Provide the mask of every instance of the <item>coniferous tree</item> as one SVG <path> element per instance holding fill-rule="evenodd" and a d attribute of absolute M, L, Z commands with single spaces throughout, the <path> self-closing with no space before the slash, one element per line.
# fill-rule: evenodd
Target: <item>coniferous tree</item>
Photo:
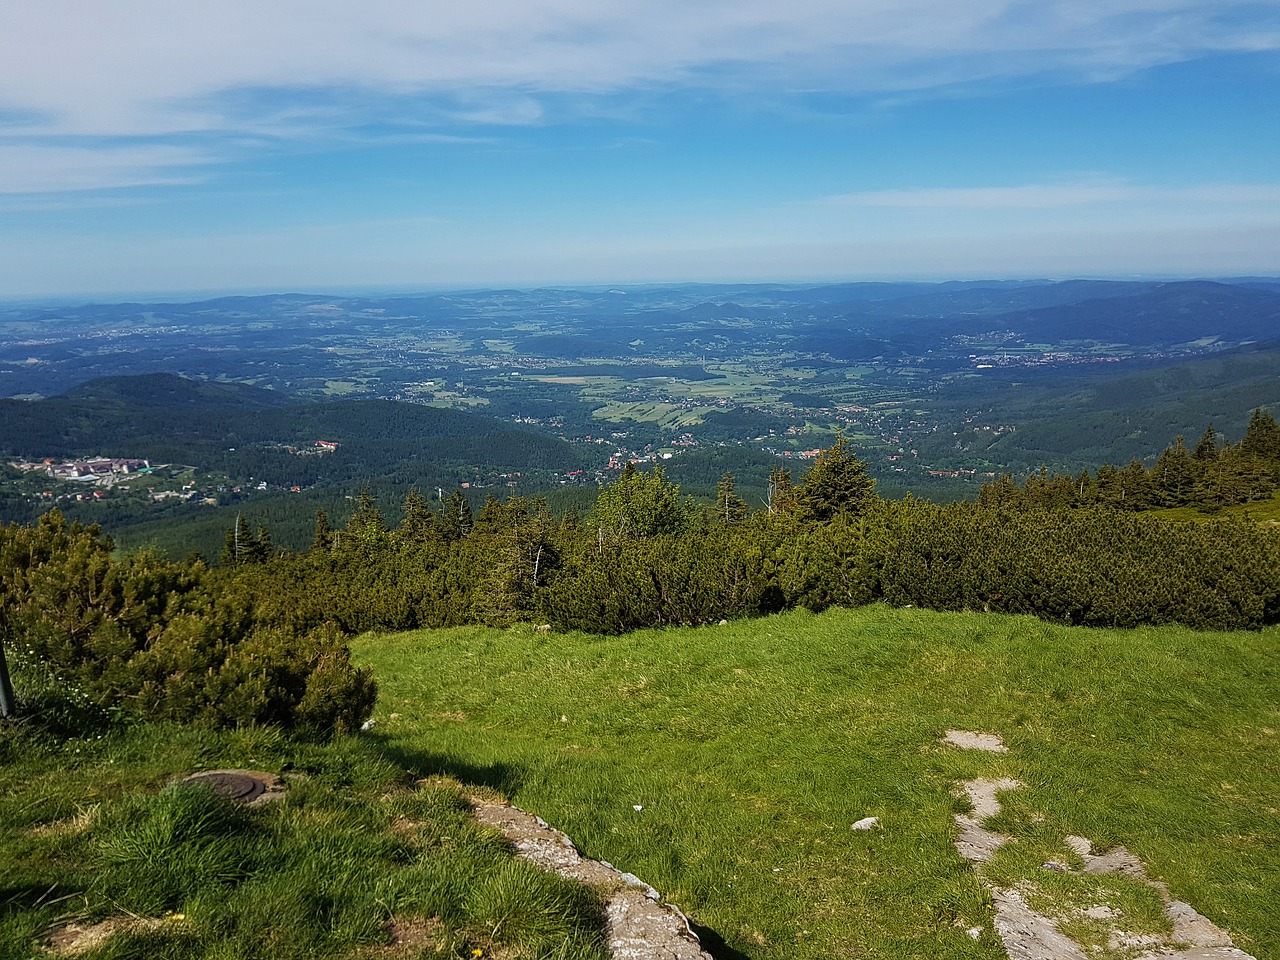
<path fill-rule="evenodd" d="M 866 472 L 866 465 L 849 450 L 847 440 L 841 436 L 834 445 L 818 455 L 795 494 L 797 511 L 801 518 L 808 520 L 827 521 L 840 516 L 857 516 L 873 497 L 875 482 Z"/>
<path fill-rule="evenodd" d="M 548 579 L 561 564 L 561 551 L 554 538 L 557 530 L 545 501 L 514 496 L 505 502 L 490 498 L 477 517 L 470 539 L 479 539 L 486 561 L 477 598 L 478 610 L 489 623 L 508 623 L 532 612 L 534 593 L 547 584 Z"/>
<path fill-rule="evenodd" d="M 1192 502 L 1197 475 L 1196 464 L 1191 455 L 1187 450 L 1182 436 L 1177 436 L 1173 445 L 1169 447 L 1160 455 L 1152 472 L 1152 477 L 1157 489 L 1160 502 L 1163 506 L 1182 506 Z"/>
<path fill-rule="evenodd" d="M 1219 454 L 1219 442 L 1216 432 L 1210 423 L 1205 432 L 1197 443 L 1191 455 L 1194 460 L 1204 462 L 1213 461 Z"/>
<path fill-rule="evenodd" d="M 1018 506 L 1021 502 L 1021 493 L 1012 475 L 1004 472 L 996 481 L 982 485 L 979 491 L 978 502 L 980 506 L 990 508 L 1004 508 Z"/>
<path fill-rule="evenodd" d="M 768 482 L 766 505 L 769 515 L 783 515 L 790 514 L 795 508 L 795 493 L 790 470 L 779 463 L 775 463 L 771 470 Z"/>
<path fill-rule="evenodd" d="M 1262 461 L 1244 452 L 1239 445 L 1223 448 L 1215 460 L 1207 465 L 1202 475 L 1198 478 L 1195 494 L 1196 505 L 1209 513 L 1228 506 L 1264 498 L 1270 495 L 1276 486 L 1273 476 Z"/>
<path fill-rule="evenodd" d="M 1112 465 L 1104 463 L 1097 471 L 1096 475 L 1091 485 L 1096 495 L 1096 501 L 1101 504 L 1114 507 L 1121 506 L 1124 491 L 1122 473 Z"/>
<path fill-rule="evenodd" d="M 1280 425 L 1269 411 L 1259 407 L 1254 411 L 1240 445 L 1241 451 L 1255 458 L 1263 463 L 1275 479 L 1280 480 Z"/>
<path fill-rule="evenodd" d="M 679 486 L 668 480 L 662 466 L 657 466 L 649 473 L 640 472 L 630 461 L 615 482 L 603 488 L 597 497 L 596 516 L 601 533 L 621 539 L 640 539 L 681 532 L 689 520 L 689 505 L 682 499 Z"/>
<path fill-rule="evenodd" d="M 266 524 L 260 523 L 258 527 L 255 542 L 252 548 L 253 562 L 262 563 L 272 558 L 274 552 L 271 536 Z"/>
<path fill-rule="evenodd" d="M 259 563 L 265 559 L 266 553 L 259 544 L 258 536 L 254 534 L 243 514 L 238 514 L 234 525 L 227 533 L 220 559 L 220 563 L 225 566 L 234 566 L 249 563 Z"/>
<path fill-rule="evenodd" d="M 400 529 L 401 535 L 409 541 L 420 543 L 427 542 L 437 537 L 436 519 L 429 507 L 427 500 L 415 486 L 410 489 L 403 502 L 404 515 Z"/>
<path fill-rule="evenodd" d="M 344 545 L 357 544 L 368 547 L 379 541 L 387 532 L 386 521 L 377 506 L 376 500 L 367 488 L 361 491 L 355 513 L 349 518 L 344 531 L 346 535 L 343 539 Z"/>
<path fill-rule="evenodd" d="M 1119 506 L 1129 510 L 1147 510 L 1153 505 L 1153 494 L 1151 478 L 1142 461 L 1134 459 L 1120 471 Z"/>
<path fill-rule="evenodd" d="M 1104 470 L 1115 473 L 1115 469 L 1108 463 L 1099 468 L 1097 482 L 1086 470 L 1082 470 L 1073 483 L 1074 489 L 1074 502 L 1076 506 L 1083 506 L 1095 502 L 1099 497 L 1102 478 Z"/>
<path fill-rule="evenodd" d="M 715 510 L 715 515 L 718 521 L 728 524 L 733 523 L 746 517 L 749 511 L 746 501 L 736 494 L 736 482 L 731 472 L 724 472 L 717 486 L 717 500 Z"/>
<path fill-rule="evenodd" d="M 471 531 L 473 523 L 473 513 L 469 502 L 460 490 L 454 490 L 442 504 L 442 509 L 440 517 L 440 527 L 445 539 L 452 541 L 460 540 L 468 535 Z"/>
<path fill-rule="evenodd" d="M 321 508 L 317 507 L 314 532 L 311 547 L 312 552 L 325 552 L 331 548 L 333 533 L 327 513 Z"/>

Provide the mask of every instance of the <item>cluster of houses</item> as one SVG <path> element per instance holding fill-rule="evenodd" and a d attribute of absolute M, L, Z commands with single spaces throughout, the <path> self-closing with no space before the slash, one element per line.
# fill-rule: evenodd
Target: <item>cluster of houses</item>
<path fill-rule="evenodd" d="M 144 459 L 99 458 L 58 462 L 50 457 L 40 461 L 25 461 L 13 462 L 11 466 L 24 471 L 39 472 L 53 479 L 68 481 L 87 482 L 109 485 L 127 476 L 148 473 L 153 469 L 149 461 Z"/>

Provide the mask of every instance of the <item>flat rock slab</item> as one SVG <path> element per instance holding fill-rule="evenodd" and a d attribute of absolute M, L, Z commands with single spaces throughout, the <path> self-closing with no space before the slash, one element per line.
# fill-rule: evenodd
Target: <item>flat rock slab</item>
<path fill-rule="evenodd" d="M 1004 945 L 1010 960 L 1087 960 L 1087 956 L 1076 942 L 1060 932 L 1055 922 L 1031 909 L 1017 890 L 996 888 L 990 891 L 995 908 L 994 927 Z"/>
<path fill-rule="evenodd" d="M 278 776 L 270 772 L 242 769 L 200 771 L 184 778 L 180 781 L 185 784 L 206 787 L 222 798 L 232 802 L 253 805 L 276 799 L 284 793 L 286 783 Z"/>
<path fill-rule="evenodd" d="M 988 863 L 1003 844 L 1008 843 L 1009 837 L 983 828 L 979 821 L 965 815 L 957 814 L 954 819 L 960 831 L 955 841 L 955 847 L 963 859 L 972 864 Z"/>
<path fill-rule="evenodd" d="M 994 816 L 1000 812 L 1001 808 L 998 798 L 1000 792 L 1019 788 L 1023 785 L 1020 781 L 1007 777 L 996 779 L 979 778 L 962 783 L 962 791 L 974 808 L 970 816 L 977 821 L 982 821 Z"/>
<path fill-rule="evenodd" d="M 1092 854 L 1093 844 L 1087 838 L 1071 835 L 1066 838 L 1067 846 L 1083 860 L 1085 873 L 1097 875 L 1106 874 L 1120 874 L 1142 880 L 1146 880 L 1146 870 L 1140 859 L 1131 853 L 1123 846 L 1117 846 L 1100 855 Z"/>
<path fill-rule="evenodd" d="M 542 869 L 603 889 L 606 895 L 605 913 L 610 955 L 617 960 L 714 960 L 703 948 L 684 916 L 674 905 L 664 903 L 656 890 L 633 875 L 620 871 L 609 863 L 582 858 L 569 837 L 534 815 L 508 804 L 473 795 L 470 799 L 477 821 L 503 832 L 519 855 Z"/>
<path fill-rule="evenodd" d="M 994 927 L 1011 960 L 1089 960 L 1081 946 L 1060 930 L 1056 919 L 1033 910 L 1024 897 L 1025 886 L 1020 889 L 996 887 L 983 876 L 982 867 L 1009 838 L 986 829 L 983 822 L 1000 812 L 999 792 L 1020 787 L 1022 783 L 1007 777 L 999 779 L 975 779 L 959 784 L 959 792 L 971 802 L 973 812 L 953 816 L 959 832 L 954 844 L 960 856 L 971 864 L 989 890 L 995 907 Z M 1080 873 L 1095 875 L 1117 874 L 1144 882 L 1160 894 L 1165 914 L 1173 926 L 1172 935 L 1139 935 L 1112 929 L 1110 948 L 1122 954 L 1140 956 L 1141 960 L 1257 960 L 1234 946 L 1228 933 L 1186 903 L 1173 899 L 1165 883 L 1149 878 L 1141 860 L 1121 845 L 1095 855 L 1090 839 L 1068 834 L 1065 845 L 1083 862 Z M 996 750 L 986 738 L 1000 742 L 995 736 L 949 729 L 945 740 L 957 746 L 1003 752 L 1002 742 Z M 1105 906 L 1095 906 L 1079 912 L 1099 922 L 1116 919 L 1116 912 Z M 1075 873 L 1063 864 L 1053 863 L 1045 866 Z M 984 747 L 973 745 L 978 737 L 988 744 Z"/>
<path fill-rule="evenodd" d="M 999 735 L 954 729 L 948 729 L 943 738 L 944 742 L 963 749 L 969 749 L 997 753 L 1005 753 L 1009 750 Z"/>

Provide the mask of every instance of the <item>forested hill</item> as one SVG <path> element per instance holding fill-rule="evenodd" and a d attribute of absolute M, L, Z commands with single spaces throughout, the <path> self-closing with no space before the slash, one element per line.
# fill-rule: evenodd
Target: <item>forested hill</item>
<path fill-rule="evenodd" d="M 134 376 L 112 376 L 93 379 L 81 384 L 50 400 L 52 406 L 95 408 L 122 406 L 133 408 L 165 407 L 170 409 L 200 411 L 267 409 L 283 406 L 290 402 L 290 397 L 279 392 L 245 383 L 195 380 L 170 373 L 158 373 Z"/>
<path fill-rule="evenodd" d="M 561 472 L 587 466 L 591 451 L 483 415 L 379 399 L 297 401 L 273 391 L 242 384 L 200 382 L 165 374 L 113 378 L 90 381 L 59 396 L 37 401 L 0 400 L 0 454 L 9 457 L 82 457 L 92 453 L 188 464 L 240 479 L 251 476 L 274 485 L 311 485 L 319 481 L 356 483 L 403 475 L 410 482 L 453 472 L 460 478 L 479 467 L 487 471 L 514 472 L 534 470 Z M 337 445 L 322 455 L 313 453 L 320 439 Z"/>
<path fill-rule="evenodd" d="M 1280 330 L 1280 292 L 1203 281 L 1161 284 L 1150 290 L 1126 296 L 1115 296 L 1003 315 L 1000 320 L 1030 336 L 1053 342 L 1074 339 L 1092 339 L 1129 344 L 1169 345 L 1207 339 L 1235 342 L 1261 339 L 1266 331 Z"/>
<path fill-rule="evenodd" d="M 1210 423 L 1233 443 L 1241 438 L 1256 408 L 1280 409 L 1280 340 L 1270 340 L 1180 362 L 1141 368 L 1104 365 L 1064 372 L 995 371 L 995 375 L 953 382 L 947 401 L 956 409 L 989 409 L 1017 429 L 977 434 L 966 440 L 967 453 L 990 464 L 1020 464 L 1011 471 L 1019 474 L 1040 464 L 1073 472 L 1107 463 L 1119 466 L 1137 458 L 1150 464 L 1171 438 L 1181 434 L 1191 443 Z M 940 458 L 954 438 L 941 434 L 925 439 L 920 446 L 923 455 Z"/>

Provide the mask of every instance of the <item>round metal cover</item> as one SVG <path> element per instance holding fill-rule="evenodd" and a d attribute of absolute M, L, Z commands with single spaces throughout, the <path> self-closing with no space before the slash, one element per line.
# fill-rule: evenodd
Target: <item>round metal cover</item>
<path fill-rule="evenodd" d="M 220 797 L 234 802 L 249 803 L 265 792 L 266 785 L 260 780 L 239 773 L 216 772 L 200 773 L 188 777 L 185 782 L 207 787 Z"/>

